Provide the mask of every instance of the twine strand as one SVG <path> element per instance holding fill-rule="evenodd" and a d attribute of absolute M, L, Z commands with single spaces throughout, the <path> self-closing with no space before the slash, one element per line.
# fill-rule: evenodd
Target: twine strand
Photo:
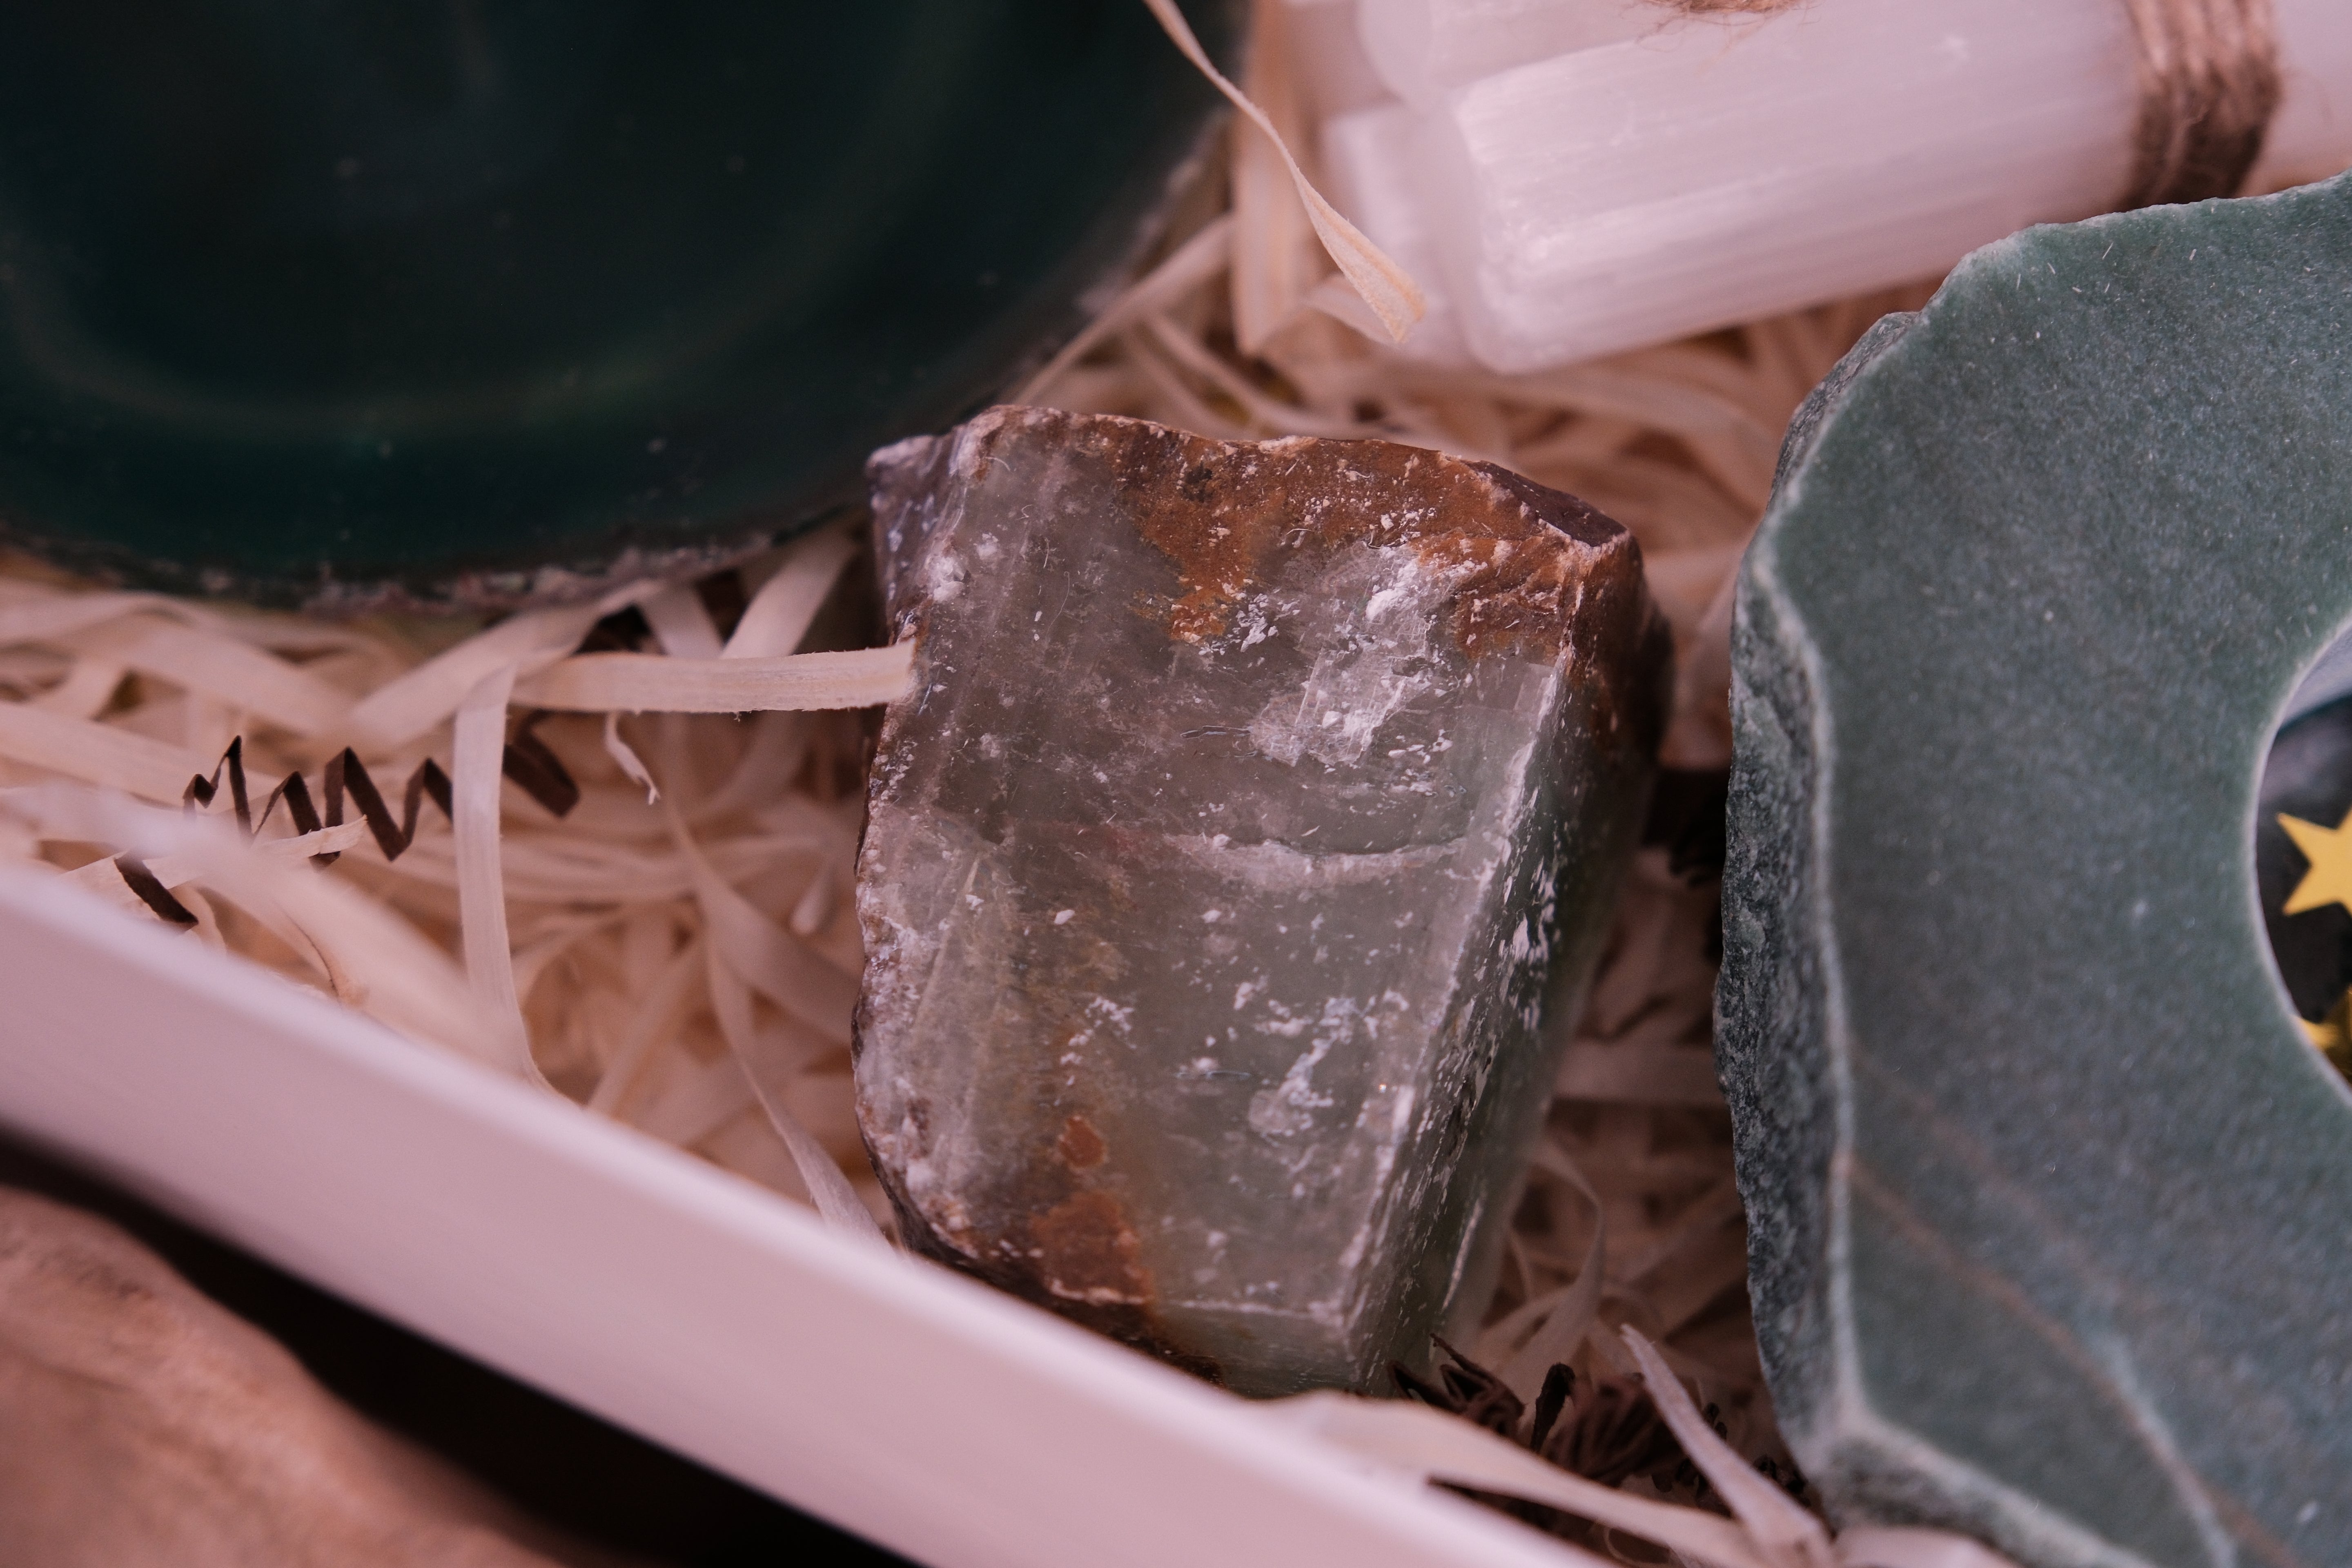
<path fill-rule="evenodd" d="M 2271 0 L 2125 0 L 2137 36 L 2140 89 L 2133 174 L 2118 206 L 2129 208 L 2235 195 L 2258 158 L 2282 93 Z"/>

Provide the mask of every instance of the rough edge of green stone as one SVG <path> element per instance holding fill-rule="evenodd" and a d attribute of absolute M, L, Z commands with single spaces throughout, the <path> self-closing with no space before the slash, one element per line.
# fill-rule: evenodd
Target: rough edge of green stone
<path fill-rule="evenodd" d="M 2034 1499 L 1876 1416 L 1861 1384 L 1858 1348 L 1838 1330 L 1836 1299 L 1851 1286 L 1843 1212 L 1850 1197 L 1832 1172 L 1838 1149 L 1852 1144 L 1852 1096 L 1844 1079 L 1837 947 L 1820 878 L 1827 832 L 1824 759 L 1834 759 L 1830 715 L 1814 696 L 1823 684 L 1816 651 L 1776 579 L 1776 533 L 1801 498 L 1808 460 L 1856 387 L 1957 288 L 1965 289 L 2032 229 L 1967 258 L 1921 310 L 1890 313 L 1873 325 L 1800 406 L 1785 436 L 1769 505 L 1739 569 L 1731 649 L 1734 760 L 1730 781 L 1715 1042 L 1717 1072 L 1732 1116 L 1738 1190 L 1748 1220 L 1749 1284 L 1759 1351 L 1781 1432 L 1837 1522 L 1962 1530 L 2030 1562 L 2081 1568 L 2152 1568 L 2146 1559 L 2093 1533 Z"/>

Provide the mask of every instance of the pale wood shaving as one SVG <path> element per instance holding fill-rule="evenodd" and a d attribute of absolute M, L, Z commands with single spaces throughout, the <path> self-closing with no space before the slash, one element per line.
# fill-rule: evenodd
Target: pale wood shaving
<path fill-rule="evenodd" d="M 862 708 L 887 701 L 904 689 L 910 667 L 908 647 L 903 645 L 859 650 L 760 658 L 721 655 L 715 632 L 709 637 L 709 656 L 673 657 L 621 653 L 598 653 L 566 658 L 519 685 L 514 699 L 524 706 L 578 712 L 649 711 L 724 713 L 829 708 Z"/>
<path fill-rule="evenodd" d="M 1422 292 L 1414 280 L 1316 190 L 1273 117 L 1213 66 L 1172 0 L 1144 0 L 1184 56 L 1256 127 L 1275 152 L 1326 251 L 1397 342 L 1402 341 L 1427 310 Z"/>
<path fill-rule="evenodd" d="M 750 605 L 726 642 L 695 594 L 646 584 L 593 605 L 518 614 L 488 628 L 378 621 L 342 626 L 77 587 L 26 560 L 0 561 L 0 864 L 57 877 L 144 919 L 157 919 L 124 881 L 112 856 L 133 852 L 198 921 L 192 939 L 216 943 L 425 1038 L 520 1075 L 715 1158 L 870 1234 L 886 1210 L 850 1116 L 846 1044 L 861 957 L 848 896 L 860 815 L 861 706 L 895 698 L 908 679 L 904 648 L 796 653 L 859 543 L 838 528 L 804 538 L 745 569 Z M 316 797 L 324 763 L 350 741 L 397 812 L 399 786 L 428 755 L 448 766 L 455 823 L 427 804 L 408 852 L 388 863 L 358 821 L 300 837 L 281 806 L 249 847 L 236 830 L 226 780 L 210 807 L 183 816 L 182 794 L 241 734 L 255 814 L 285 774 L 300 770 Z M 511 708 L 577 709 L 537 729 L 583 789 L 579 805 L 560 822 L 499 776 Z M 667 653 L 569 655 L 600 617 L 635 602 Z"/>

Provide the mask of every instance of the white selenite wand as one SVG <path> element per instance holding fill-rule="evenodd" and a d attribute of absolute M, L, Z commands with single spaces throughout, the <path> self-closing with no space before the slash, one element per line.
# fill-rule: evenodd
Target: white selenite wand
<path fill-rule="evenodd" d="M 1333 200 L 1431 292 L 1432 311 L 1407 352 L 1524 372 L 1656 342 L 1943 272 L 1969 250 L 2032 223 L 2074 220 L 2116 207 L 2135 179 L 2144 80 L 2134 10 L 2184 5 L 2184 0 L 1809 0 L 1769 17 L 1687 17 L 1650 0 L 1355 0 L 1362 50 L 1392 100 L 1325 120 L 1321 146 Z M 2271 0 L 2282 98 L 2246 187 L 2256 191 L 2323 176 L 2352 164 L 2352 0 Z M 2250 0 L 2185 0 L 2205 11 Z"/>

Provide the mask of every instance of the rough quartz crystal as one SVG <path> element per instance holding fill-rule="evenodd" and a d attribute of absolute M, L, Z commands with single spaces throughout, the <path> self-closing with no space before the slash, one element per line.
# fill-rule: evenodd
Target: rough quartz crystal
<path fill-rule="evenodd" d="M 893 629 L 915 644 L 916 686 L 884 719 L 857 886 L 868 954 L 856 1065 L 861 1125 L 910 1242 L 931 1256 L 1253 1394 L 1375 1384 L 1391 1357 L 1415 1364 L 1492 1262 L 1555 1065 L 1543 1031 L 1590 973 L 1613 883 L 1639 826 L 1661 714 L 1664 649 L 1630 537 L 1584 504 L 1496 468 L 1379 442 L 1213 442 L 1130 419 L 1000 407 L 948 435 L 887 447 L 868 467 Z"/>

